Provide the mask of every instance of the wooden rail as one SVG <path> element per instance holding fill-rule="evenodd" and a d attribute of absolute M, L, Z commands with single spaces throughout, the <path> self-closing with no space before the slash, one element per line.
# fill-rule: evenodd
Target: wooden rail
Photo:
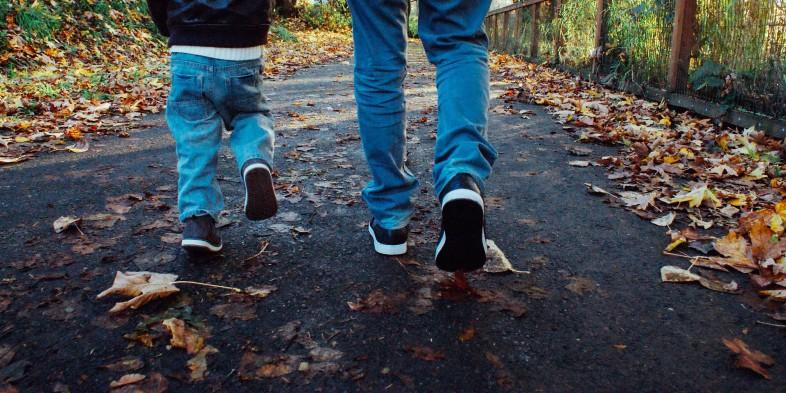
<path fill-rule="evenodd" d="M 694 112 L 737 127 L 755 127 L 776 138 L 786 138 L 786 119 L 775 118 L 731 108 L 688 95 L 689 66 L 692 53 L 696 44 L 696 22 L 697 0 L 676 0 L 668 71 L 665 90 L 647 86 L 629 92 L 659 101 L 664 101 L 672 107 L 689 110 Z M 549 3 L 549 18 L 559 17 L 560 6 L 563 0 L 527 0 L 491 11 L 486 15 L 486 29 L 493 49 L 526 57 L 536 62 L 540 62 L 540 24 L 544 16 L 541 10 L 541 3 Z M 607 12 L 610 0 L 595 0 L 597 4 L 595 26 L 594 49 L 587 60 L 591 60 L 592 66 L 591 77 L 597 81 L 601 79 L 607 40 L 608 23 Z M 562 43 L 558 33 L 554 35 L 554 60 L 558 65 Z M 524 9 L 529 12 L 529 26 L 522 26 Z M 521 36 L 529 29 L 529 39 L 526 46 Z M 510 23 L 511 16 L 516 19 Z"/>
<path fill-rule="evenodd" d="M 506 13 L 517 9 L 524 8 L 537 4 L 549 1 L 551 0 L 528 0 L 526 1 L 518 2 L 505 7 L 500 8 L 490 11 L 486 16 L 492 16 L 497 14 Z"/>

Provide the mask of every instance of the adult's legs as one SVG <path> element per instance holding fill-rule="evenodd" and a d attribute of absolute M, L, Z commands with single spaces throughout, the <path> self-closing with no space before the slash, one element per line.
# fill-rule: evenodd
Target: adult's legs
<path fill-rule="evenodd" d="M 498 153 L 487 140 L 487 129 L 489 97 L 488 40 L 482 26 L 491 0 L 420 0 L 419 4 L 419 32 L 429 60 L 437 67 L 438 111 L 438 126 L 435 153 L 434 178 L 435 194 L 441 195 L 446 186 L 456 175 L 461 173 L 470 175 L 482 191 Z"/>
<path fill-rule="evenodd" d="M 355 63 L 354 82 L 361 139 L 372 178 L 363 191 L 363 197 L 376 221 L 383 227 L 389 229 L 401 228 L 407 225 L 414 209 L 412 199 L 418 184 L 417 180 L 405 165 L 406 147 L 405 129 L 406 111 L 403 87 L 406 70 L 406 0 L 349 0 L 353 21 L 353 32 L 355 48 Z"/>

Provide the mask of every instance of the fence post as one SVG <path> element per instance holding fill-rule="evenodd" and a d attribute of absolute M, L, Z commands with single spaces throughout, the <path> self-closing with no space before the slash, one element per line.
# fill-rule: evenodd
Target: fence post
<path fill-rule="evenodd" d="M 514 11 L 515 18 L 515 22 L 514 26 L 513 37 L 514 53 L 519 54 L 522 52 L 521 29 L 521 24 L 523 15 L 518 9 Z"/>
<path fill-rule="evenodd" d="M 550 8 L 552 25 L 552 29 L 554 41 L 553 43 L 554 47 L 554 61 L 556 64 L 560 63 L 560 50 L 563 45 L 563 41 L 561 31 L 561 29 L 554 27 L 560 17 L 561 0 L 551 0 L 551 6 Z"/>
<path fill-rule="evenodd" d="M 503 18 L 503 22 L 502 33 L 503 39 L 500 46 L 501 50 L 507 52 L 508 47 L 509 35 L 509 31 L 508 27 L 509 23 L 509 16 L 508 12 L 503 12 L 500 14 Z"/>
<path fill-rule="evenodd" d="M 602 65 L 603 58 L 607 37 L 607 25 L 606 20 L 609 0 L 597 0 L 597 5 L 595 27 L 595 39 L 594 50 L 592 56 L 593 61 L 592 72 L 592 76 L 595 77 L 600 70 L 600 66 Z"/>
<path fill-rule="evenodd" d="M 540 2 L 531 6 L 532 24 L 532 32 L 530 50 L 530 58 L 537 59 L 539 55 L 540 29 Z"/>
<path fill-rule="evenodd" d="M 695 32 L 697 5 L 697 0 L 676 0 L 675 13 L 672 38 L 669 69 L 667 79 L 667 86 L 669 92 L 684 91 L 687 87 L 691 56 L 695 43 Z"/>

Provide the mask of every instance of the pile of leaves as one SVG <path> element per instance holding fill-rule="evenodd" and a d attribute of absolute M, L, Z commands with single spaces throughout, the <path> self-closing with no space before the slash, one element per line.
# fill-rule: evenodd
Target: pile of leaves
<path fill-rule="evenodd" d="M 5 40 L 0 43 L 0 66 L 5 69 L 0 75 L 0 165 L 21 162 L 41 153 L 58 151 L 85 152 L 89 147 L 87 135 L 115 135 L 126 138 L 129 131 L 142 126 L 140 120 L 145 113 L 159 113 L 164 109 L 169 84 L 167 51 L 165 39 L 156 33 L 142 0 L 81 0 L 70 2 L 13 0 L 0 11 L 4 18 L 0 23 Z M 265 73 L 268 77 L 286 77 L 304 66 L 343 59 L 351 53 L 351 41 L 348 34 L 316 31 L 298 31 L 281 36 L 286 29 L 274 29 L 267 47 Z"/>
<path fill-rule="evenodd" d="M 786 287 L 786 237 L 784 233 L 786 183 L 782 177 L 786 167 L 782 161 L 786 147 L 783 141 L 773 139 L 754 129 L 739 130 L 715 124 L 712 120 L 674 111 L 664 103 L 653 102 L 608 89 L 546 66 L 531 64 L 507 55 L 493 56 L 493 67 L 504 80 L 513 85 L 505 94 L 507 100 L 545 105 L 566 130 L 582 142 L 621 146 L 620 153 L 593 161 L 570 161 L 573 166 L 604 166 L 610 171 L 608 178 L 619 183 L 622 191 L 610 192 L 591 184 L 587 186 L 591 193 L 605 196 L 609 203 L 623 207 L 658 226 L 667 227 L 671 241 L 664 253 L 689 259 L 692 266 L 721 270 L 732 269 L 751 274 L 751 281 L 771 300 L 786 301 L 786 290 L 769 287 Z M 723 283 L 667 266 L 669 281 L 696 281 L 711 289 L 739 293 L 736 283 Z M 579 148 L 571 154 L 583 155 Z"/>

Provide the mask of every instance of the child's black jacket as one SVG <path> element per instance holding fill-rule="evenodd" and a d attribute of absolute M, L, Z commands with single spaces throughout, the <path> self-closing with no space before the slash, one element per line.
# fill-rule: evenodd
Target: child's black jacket
<path fill-rule="evenodd" d="M 266 43 L 270 22 L 271 4 L 270 0 L 147 0 L 151 15 L 156 25 L 162 34 L 169 37 L 169 45 L 182 45 L 224 47 L 236 48 L 256 46 Z"/>

